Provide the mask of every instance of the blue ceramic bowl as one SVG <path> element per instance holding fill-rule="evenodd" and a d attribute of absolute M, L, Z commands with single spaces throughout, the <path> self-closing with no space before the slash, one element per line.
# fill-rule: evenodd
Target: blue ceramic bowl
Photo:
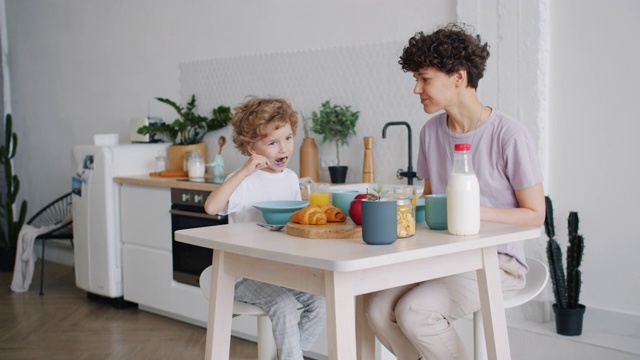
<path fill-rule="evenodd" d="M 289 222 L 289 218 L 295 211 L 306 207 L 309 203 L 305 200 L 274 200 L 270 201 L 265 201 L 254 203 L 253 206 L 261 211 L 265 222 L 272 225 L 285 225 Z"/>
<path fill-rule="evenodd" d="M 331 193 L 332 204 L 337 207 L 342 211 L 345 216 L 348 216 L 350 204 L 355 197 L 357 195 L 361 192 L 357 190 L 332 190 Z"/>

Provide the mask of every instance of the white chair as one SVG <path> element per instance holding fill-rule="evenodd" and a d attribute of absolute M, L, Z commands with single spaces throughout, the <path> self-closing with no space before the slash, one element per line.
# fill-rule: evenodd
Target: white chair
<path fill-rule="evenodd" d="M 272 334 L 272 325 L 267 313 L 257 306 L 237 301 L 234 301 L 233 310 L 233 317 L 244 315 L 253 316 L 257 316 L 257 335 L 258 339 L 257 343 L 258 347 L 258 360 L 276 360 L 277 354 L 276 346 Z M 212 267 L 210 266 L 201 272 L 199 283 L 201 290 L 206 298 L 210 299 L 210 284 L 212 271 Z"/>
<path fill-rule="evenodd" d="M 517 292 L 514 296 L 504 300 L 504 308 L 507 309 L 519 306 L 533 299 L 543 290 L 547 283 L 549 278 L 549 274 L 547 266 L 540 261 L 532 258 L 525 258 L 529 266 L 529 270 L 527 274 L 527 281 L 525 287 Z M 486 348 L 481 310 L 475 312 L 473 317 L 474 325 L 474 360 L 484 360 L 488 358 Z"/>

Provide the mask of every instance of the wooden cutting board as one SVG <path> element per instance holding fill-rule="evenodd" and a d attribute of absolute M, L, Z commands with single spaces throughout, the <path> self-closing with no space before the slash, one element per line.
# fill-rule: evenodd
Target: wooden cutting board
<path fill-rule="evenodd" d="M 338 223 L 328 223 L 324 225 L 305 225 L 289 222 L 286 227 L 287 234 L 299 237 L 315 239 L 329 239 L 362 238 L 362 227 L 354 224 L 348 217 L 346 222 Z"/>

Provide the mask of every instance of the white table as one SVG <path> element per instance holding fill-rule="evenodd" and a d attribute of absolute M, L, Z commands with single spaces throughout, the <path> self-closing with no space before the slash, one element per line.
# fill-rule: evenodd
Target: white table
<path fill-rule="evenodd" d="M 363 307 L 365 299 L 363 295 L 380 290 L 473 270 L 477 271 L 488 354 L 491 359 L 511 359 L 496 249 L 496 245 L 540 237 L 540 228 L 521 227 L 494 223 L 482 223 L 480 234 L 471 236 L 453 236 L 444 231 L 431 231 L 425 226 L 419 227 L 414 237 L 398 240 L 393 245 L 378 246 L 366 245 L 361 239 L 306 239 L 287 235 L 285 231 L 273 232 L 248 223 L 182 230 L 175 232 L 177 241 L 214 249 L 210 304 L 207 333 L 206 359 L 229 359 L 234 284 L 237 277 L 244 277 L 326 296 L 328 348 L 330 359 L 373 359 L 375 339 L 364 318 Z"/>

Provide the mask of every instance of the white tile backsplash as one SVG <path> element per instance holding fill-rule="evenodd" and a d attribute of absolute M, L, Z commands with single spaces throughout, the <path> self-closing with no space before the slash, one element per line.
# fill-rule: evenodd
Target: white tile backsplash
<path fill-rule="evenodd" d="M 348 139 L 350 145 L 340 148 L 340 163 L 349 166 L 347 182 L 361 182 L 364 151 L 363 136 L 373 136 L 374 169 L 376 182 L 406 184 L 406 179 L 398 180 L 395 174 L 400 167 L 406 170 L 408 164 L 407 143 L 408 136 L 406 127 L 393 127 L 388 129 L 386 139 L 382 139 L 382 128 L 388 121 L 406 121 L 412 126 L 412 165 L 415 170 L 418 147 L 418 134 L 421 127 L 430 116 L 424 113 L 418 98 L 412 91 L 414 83 L 412 75 L 403 73 L 397 62 L 405 42 L 390 42 L 357 45 L 352 46 L 232 57 L 181 63 L 181 95 L 184 100 L 196 93 L 200 109 L 210 109 L 221 104 L 234 107 L 243 101 L 247 95 L 270 96 L 280 96 L 289 99 L 298 111 L 308 117 L 326 100 L 331 99 L 332 103 L 349 105 L 360 113 L 355 136 Z M 231 146 L 223 148 L 227 172 L 237 168 L 246 160 Z M 313 134 L 319 147 L 321 159 L 336 160 L 335 143 L 321 145 L 321 136 Z M 209 154 L 217 153 L 217 139 L 221 134 L 230 138 L 231 128 L 226 128 L 207 135 L 205 139 L 209 147 Z M 300 124 L 296 138 L 296 146 L 298 149 L 304 136 L 303 129 Z M 290 167 L 296 172 L 299 168 L 299 158 L 294 158 Z M 320 180 L 329 181 L 328 171 L 321 169 Z"/>

